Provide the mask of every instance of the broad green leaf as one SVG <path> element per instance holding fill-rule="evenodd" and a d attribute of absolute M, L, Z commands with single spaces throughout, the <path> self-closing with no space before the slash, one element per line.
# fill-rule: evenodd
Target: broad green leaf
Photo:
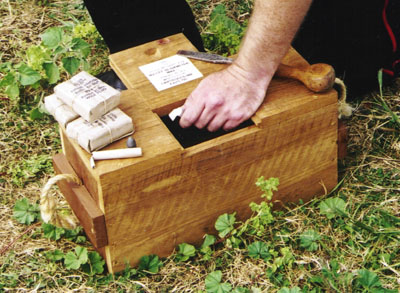
<path fill-rule="evenodd" d="M 30 204 L 27 198 L 22 198 L 24 199 L 19 200 L 15 203 L 14 210 L 14 218 L 20 223 L 24 224 L 29 225 L 35 221 L 38 218 L 39 214 L 39 209 L 38 205 L 34 204 L 34 205 Z"/>
<path fill-rule="evenodd" d="M 81 60 L 82 62 L 82 66 L 84 71 L 89 71 L 90 69 L 90 64 L 87 60 L 83 59 Z"/>
<path fill-rule="evenodd" d="M 254 293 L 254 290 L 250 291 L 249 289 L 241 287 L 239 287 L 235 288 L 232 292 L 233 293 L 252 293 L 250 292 Z"/>
<path fill-rule="evenodd" d="M 53 53 L 54 55 L 61 54 L 68 52 L 68 48 L 60 46 L 57 47 L 57 48 L 53 50 Z"/>
<path fill-rule="evenodd" d="M 16 81 L 15 75 L 13 73 L 9 72 L 8 74 L 3 77 L 0 81 L 0 87 L 4 87 L 12 85 L 14 85 Z"/>
<path fill-rule="evenodd" d="M 219 216 L 215 224 L 215 229 L 219 232 L 219 236 L 222 238 L 224 237 L 231 232 L 234 228 L 234 226 L 233 226 L 236 220 L 235 216 L 235 212 L 234 214 L 228 214 L 226 213 L 220 216 Z"/>
<path fill-rule="evenodd" d="M 279 293 L 300 293 L 301 291 L 301 289 L 300 288 L 296 286 L 297 287 L 290 288 L 290 289 L 286 287 L 282 288 L 277 292 Z"/>
<path fill-rule="evenodd" d="M 268 247 L 266 243 L 259 241 L 253 243 L 248 246 L 248 250 L 249 256 L 256 259 L 260 258 L 263 259 L 267 258 L 271 255 L 268 249 Z"/>
<path fill-rule="evenodd" d="M 94 252 L 89 252 L 88 257 L 88 261 L 87 263 L 82 265 L 83 270 L 89 275 L 92 275 L 99 274 L 103 273 L 104 269 L 105 262 L 99 254 L 100 253 Z"/>
<path fill-rule="evenodd" d="M 34 120 L 38 120 L 42 119 L 45 115 L 40 109 L 41 108 L 35 108 L 30 111 L 30 119 Z"/>
<path fill-rule="evenodd" d="M 12 68 L 12 63 L 10 62 L 2 62 L 4 63 L 0 63 L 0 72 L 1 72 L 5 73 L 10 71 Z M 1 57 L 4 55 L 2 54 L 0 56 Z"/>
<path fill-rule="evenodd" d="M 53 62 L 49 63 L 44 63 L 43 66 L 44 69 L 47 77 L 48 79 L 49 84 L 54 84 L 58 82 L 60 78 L 60 74 L 58 66 Z"/>
<path fill-rule="evenodd" d="M 86 237 L 82 235 L 80 235 L 82 232 L 83 231 L 82 227 L 78 226 L 77 228 L 73 229 L 65 229 L 65 233 L 64 236 L 65 238 L 78 244 L 86 242 Z"/>
<path fill-rule="evenodd" d="M 234 236 L 230 236 L 226 241 L 225 243 L 226 247 L 235 248 L 239 248 L 243 241 L 241 239 Z"/>
<path fill-rule="evenodd" d="M 19 78 L 21 85 L 25 86 L 30 85 L 32 85 L 39 81 L 41 78 L 40 74 L 27 65 L 23 63 L 18 67 L 18 71 L 20 75 L 20 78 Z"/>
<path fill-rule="evenodd" d="M 62 28 L 58 27 L 52 27 L 48 29 L 44 32 L 44 33 L 40 35 L 43 43 L 45 46 L 51 49 L 56 48 L 61 42 L 63 38 L 63 32 Z"/>
<path fill-rule="evenodd" d="M 143 256 L 140 260 L 139 266 L 139 270 L 146 271 L 150 272 L 155 274 L 159 272 L 159 270 L 163 265 L 162 261 L 160 261 L 157 255 L 151 255 L 147 256 Z"/>
<path fill-rule="evenodd" d="M 318 245 L 317 241 L 320 240 L 320 235 L 316 232 L 313 230 L 308 230 L 304 232 L 303 232 L 300 237 L 300 247 L 304 248 L 309 251 L 314 251 L 318 249 Z"/>
<path fill-rule="evenodd" d="M 196 254 L 196 250 L 194 246 L 186 243 L 181 243 L 183 244 L 179 244 L 178 249 L 177 261 L 185 261 Z"/>
<path fill-rule="evenodd" d="M 209 247 L 210 246 L 214 244 L 216 240 L 215 236 L 206 234 L 202 245 L 201 244 L 201 248 Z"/>
<path fill-rule="evenodd" d="M 83 58 L 87 58 L 90 53 L 91 49 L 89 44 L 87 42 L 80 38 L 74 38 L 72 41 L 72 50 L 77 51 L 79 51 L 82 55 Z"/>
<path fill-rule="evenodd" d="M 72 269 L 76 270 L 80 268 L 83 264 L 87 263 L 88 259 L 88 253 L 87 249 L 83 247 L 77 246 L 75 249 L 75 253 L 73 252 L 69 252 L 65 255 L 64 259 L 64 263 L 67 269 Z"/>
<path fill-rule="evenodd" d="M 13 84 L 6 87 L 5 92 L 8 96 L 9 98 L 14 100 L 18 98 L 20 94 L 20 92 L 18 84 Z"/>
<path fill-rule="evenodd" d="M 56 241 L 60 239 L 63 234 L 64 236 L 65 230 L 62 228 L 60 228 L 50 224 L 44 223 L 43 222 L 42 226 L 44 237 Z"/>
<path fill-rule="evenodd" d="M 73 75 L 78 69 L 80 65 L 80 61 L 78 58 L 74 57 L 66 57 L 62 59 L 63 66 L 67 72 L 71 75 Z"/>
<path fill-rule="evenodd" d="M 222 272 L 218 270 L 213 272 L 212 272 L 206 277 L 205 281 L 206 289 L 207 293 L 220 293 L 229 292 L 233 289 L 232 288 L 231 284 L 227 283 L 221 283 L 222 277 Z"/>
<path fill-rule="evenodd" d="M 337 198 L 329 198 L 321 202 L 319 206 L 320 212 L 322 214 L 326 215 L 328 219 L 331 219 L 337 216 L 347 216 L 346 209 L 345 210 L 346 203 L 341 198 L 335 197 Z"/>
<path fill-rule="evenodd" d="M 65 238 L 71 241 L 75 241 L 78 236 L 82 231 L 82 227 L 78 227 L 74 229 L 66 229 L 65 232 Z"/>
<path fill-rule="evenodd" d="M 369 271 L 365 269 L 362 269 L 358 271 L 358 280 L 362 286 L 367 289 L 378 288 L 379 288 L 382 286 L 380 282 L 379 278 L 376 273 Z"/>
<path fill-rule="evenodd" d="M 65 255 L 64 254 L 63 252 L 57 249 L 53 251 L 49 251 L 45 253 L 45 255 L 47 259 L 52 261 L 55 262 L 63 259 Z"/>

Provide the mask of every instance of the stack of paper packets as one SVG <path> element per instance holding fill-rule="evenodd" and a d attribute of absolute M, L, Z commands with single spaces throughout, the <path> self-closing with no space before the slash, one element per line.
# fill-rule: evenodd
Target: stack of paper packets
<path fill-rule="evenodd" d="M 133 133 L 134 129 L 132 119 L 118 108 L 116 108 L 120 102 L 120 92 L 103 82 L 97 78 L 92 76 L 86 72 L 82 71 L 67 81 L 56 86 L 54 90 L 55 94 L 45 97 L 45 106 L 47 110 L 66 130 L 67 135 L 78 142 L 81 147 L 90 152 L 100 149 L 117 140 Z"/>

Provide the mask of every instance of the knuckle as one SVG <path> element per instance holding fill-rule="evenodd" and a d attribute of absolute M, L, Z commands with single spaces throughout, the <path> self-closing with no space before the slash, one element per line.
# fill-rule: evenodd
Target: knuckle
<path fill-rule="evenodd" d="M 212 108 L 216 108 L 221 107 L 224 103 L 224 99 L 222 97 L 218 96 L 215 96 L 211 98 L 208 103 L 211 109 Z"/>
<path fill-rule="evenodd" d="M 231 115 L 230 119 L 236 122 L 239 121 L 240 121 L 244 120 L 245 116 L 246 115 L 242 112 L 240 111 L 236 111 L 232 113 L 231 114 Z"/>

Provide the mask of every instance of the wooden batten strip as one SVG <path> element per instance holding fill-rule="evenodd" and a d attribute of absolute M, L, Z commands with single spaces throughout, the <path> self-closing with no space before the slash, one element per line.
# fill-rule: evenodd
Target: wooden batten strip
<path fill-rule="evenodd" d="M 108 241 L 104 215 L 97 205 L 95 201 L 88 192 L 85 186 L 72 183 L 63 180 L 56 183 L 65 197 L 71 208 L 79 220 L 89 239 L 97 249 L 101 248 L 107 245 Z M 64 155 L 62 154 L 53 155 L 53 164 L 56 174 L 76 174 Z"/>

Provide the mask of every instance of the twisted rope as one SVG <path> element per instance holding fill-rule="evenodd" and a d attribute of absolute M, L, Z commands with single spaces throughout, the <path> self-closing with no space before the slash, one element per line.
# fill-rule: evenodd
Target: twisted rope
<path fill-rule="evenodd" d="M 45 223 L 49 223 L 56 226 L 68 229 L 73 229 L 77 227 L 78 221 L 74 215 L 69 215 L 60 213 L 60 211 L 57 207 L 57 202 L 54 196 L 50 196 L 50 191 L 53 185 L 62 180 L 66 180 L 69 182 L 73 182 L 79 185 L 82 184 L 80 179 L 76 176 L 72 174 L 59 174 L 49 179 L 43 188 L 41 193 L 40 202 L 40 209 L 42 218 Z"/>
<path fill-rule="evenodd" d="M 340 96 L 338 100 L 338 105 L 339 119 L 343 117 L 347 117 L 351 116 L 354 110 L 354 108 L 349 105 L 346 100 L 347 98 L 347 90 L 346 86 L 342 80 L 338 78 L 335 78 L 335 83 L 340 89 Z"/>

